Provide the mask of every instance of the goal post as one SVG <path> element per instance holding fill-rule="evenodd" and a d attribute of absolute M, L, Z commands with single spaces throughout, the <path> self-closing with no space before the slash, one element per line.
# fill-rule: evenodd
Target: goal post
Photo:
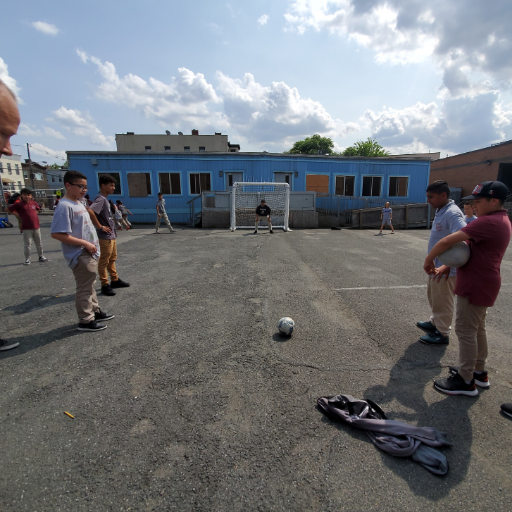
<path fill-rule="evenodd" d="M 288 220 L 289 222 L 289 211 L 290 187 L 288 183 L 261 182 L 238 182 L 233 184 L 231 195 L 231 206 L 230 210 L 231 218 L 231 230 L 255 228 L 255 222 L 256 208 L 263 199 L 271 210 L 271 219 L 273 228 L 281 228 L 285 231 L 289 231 Z M 266 228 L 268 223 L 260 221 L 261 227 Z"/>

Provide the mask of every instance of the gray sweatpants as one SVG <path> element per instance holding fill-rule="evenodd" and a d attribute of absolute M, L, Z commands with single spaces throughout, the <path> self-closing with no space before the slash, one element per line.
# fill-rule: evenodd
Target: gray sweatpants
<path fill-rule="evenodd" d="M 43 256 L 43 251 L 41 239 L 40 228 L 37 229 L 24 229 L 23 231 L 24 247 L 24 251 L 25 259 L 30 259 L 31 247 L 32 239 L 34 240 L 39 258 Z"/>
<path fill-rule="evenodd" d="M 167 215 L 167 213 L 160 213 L 159 217 L 158 215 L 157 218 L 156 225 L 155 227 L 157 232 L 159 230 L 160 222 L 163 219 L 170 231 L 174 230 L 173 229 L 169 219 Z"/>

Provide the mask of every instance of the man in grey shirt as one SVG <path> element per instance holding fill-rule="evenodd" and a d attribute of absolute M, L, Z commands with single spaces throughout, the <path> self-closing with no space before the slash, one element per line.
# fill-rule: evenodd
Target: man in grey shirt
<path fill-rule="evenodd" d="M 165 221 L 170 233 L 176 233 L 172 226 L 167 215 L 165 207 L 165 200 L 163 197 L 163 193 L 158 193 L 158 200 L 156 203 L 157 218 L 156 225 L 156 229 L 155 234 L 159 234 L 159 229 L 161 218 Z"/>
<path fill-rule="evenodd" d="M 438 345 L 448 344 L 454 307 L 454 291 L 456 280 L 456 268 L 451 268 L 444 266 L 437 257 L 435 261 L 436 271 L 434 276 L 428 276 L 427 287 L 427 293 L 431 312 L 431 316 L 428 322 L 418 321 L 416 326 L 425 331 L 425 335 L 419 339 L 423 344 Z M 463 214 L 453 201 L 449 199 L 450 190 L 447 182 L 439 180 L 429 185 L 426 191 L 428 203 L 436 209 L 436 213 L 432 226 L 428 247 L 429 253 L 437 242 L 443 238 L 462 229 L 466 224 Z"/>

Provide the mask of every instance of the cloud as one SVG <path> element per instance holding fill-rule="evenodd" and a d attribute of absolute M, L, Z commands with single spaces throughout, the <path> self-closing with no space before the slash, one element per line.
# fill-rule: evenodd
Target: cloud
<path fill-rule="evenodd" d="M 55 116 L 54 120 L 76 135 L 85 137 L 93 144 L 108 147 L 112 146 L 114 142 L 114 136 L 105 136 L 96 125 L 88 113 L 83 113 L 78 110 L 68 109 L 62 106 L 52 114 Z M 48 129 L 60 135 L 63 137 L 61 133 L 51 129 Z"/>
<path fill-rule="evenodd" d="M 217 70 L 216 77 L 218 83 L 217 92 L 222 97 L 224 104 L 224 111 L 231 126 L 235 128 L 242 136 L 253 142 L 282 145 L 292 143 L 302 137 L 310 136 L 316 133 L 332 136 L 339 135 L 343 136 L 352 131 L 360 129 L 358 123 L 351 123 L 345 124 L 341 121 L 333 118 L 320 103 L 309 98 L 302 98 L 297 88 L 293 88 L 282 82 L 274 82 L 269 86 L 264 86 L 256 82 L 252 74 L 246 73 L 243 79 L 233 79 Z"/>
<path fill-rule="evenodd" d="M 507 110 L 499 101 L 499 93 L 489 92 L 473 97 L 465 97 L 447 100 L 440 107 L 434 102 L 427 104 L 419 102 L 412 106 L 402 109 L 385 108 L 378 112 L 366 110 L 364 118 L 374 137 L 385 147 L 395 153 L 403 152 L 407 153 L 443 150 L 452 153 L 459 153 L 486 146 L 510 136 L 510 129 L 512 118 L 512 110 Z"/>
<path fill-rule="evenodd" d="M 66 140 L 66 137 L 60 132 L 50 127 L 49 127 L 44 126 L 44 131 L 45 135 L 61 140 Z"/>
<path fill-rule="evenodd" d="M 96 65 L 103 80 L 99 86 L 96 95 L 102 100 L 123 105 L 137 109 L 147 118 L 152 118 L 158 121 L 164 126 L 180 129 L 183 123 L 201 129 L 220 130 L 228 127 L 225 116 L 214 108 L 216 104 L 221 102 L 212 85 L 208 83 L 202 73 L 196 73 L 184 67 L 178 69 L 178 77 L 173 77 L 169 85 L 151 77 L 147 81 L 131 73 L 122 77 L 117 74 L 115 66 L 109 62 L 104 62 L 78 49 L 77 53 L 84 63 L 91 62 Z"/>
<path fill-rule="evenodd" d="M 54 150 L 43 145 L 39 143 L 30 144 L 31 153 L 45 156 L 49 156 L 52 158 L 66 161 L 66 152 L 62 150 Z"/>
<path fill-rule="evenodd" d="M 58 34 L 59 30 L 55 25 L 46 22 L 40 21 L 35 21 L 37 22 L 32 22 L 32 26 L 37 30 L 45 34 L 54 36 Z"/>
<path fill-rule="evenodd" d="M 9 75 L 8 67 L 4 60 L 0 56 L 0 78 L 9 89 L 17 96 L 19 95 L 20 89 L 18 85 L 16 80 Z"/>
<path fill-rule="evenodd" d="M 18 131 L 18 135 L 23 135 L 31 137 L 38 137 L 42 135 L 42 131 L 38 129 L 33 127 L 34 125 L 27 124 L 22 122 L 19 127 Z"/>
<path fill-rule="evenodd" d="M 472 74 L 483 73 L 507 87 L 512 85 L 512 38 L 509 21 L 512 17 L 512 2 L 471 2 L 436 0 L 426 3 L 420 0 L 298 0 L 291 2 L 285 16 L 287 29 L 302 34 L 309 30 L 325 30 L 374 51 L 377 63 L 402 63 L 421 62 L 431 58 L 445 73 L 444 85 L 454 96 L 466 94 Z"/>
<path fill-rule="evenodd" d="M 269 20 L 269 16 L 265 14 L 264 14 L 258 18 L 257 23 L 258 23 L 262 26 L 266 24 L 267 24 L 268 20 Z"/>

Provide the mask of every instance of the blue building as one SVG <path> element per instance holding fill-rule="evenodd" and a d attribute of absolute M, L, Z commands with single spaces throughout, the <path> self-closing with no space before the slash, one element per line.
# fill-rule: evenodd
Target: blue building
<path fill-rule="evenodd" d="M 425 191 L 429 182 L 430 162 L 429 158 L 413 158 L 409 159 L 388 157 L 375 158 L 261 153 L 141 153 L 68 151 L 69 169 L 80 171 L 87 176 L 91 199 L 99 192 L 98 177 L 105 173 L 112 175 L 117 182 L 115 194 L 110 197 L 114 200 L 120 199 L 134 215 L 134 222 L 153 222 L 155 218 L 155 206 L 158 192 L 163 192 L 168 212 L 174 223 L 186 223 L 190 216 L 189 202 L 205 191 L 229 191 L 234 182 L 253 181 L 288 182 L 292 192 L 315 191 L 318 196 L 339 196 L 346 200 L 347 208 L 357 207 L 357 198 L 373 199 L 377 202 L 390 201 L 395 204 L 425 202 Z"/>

